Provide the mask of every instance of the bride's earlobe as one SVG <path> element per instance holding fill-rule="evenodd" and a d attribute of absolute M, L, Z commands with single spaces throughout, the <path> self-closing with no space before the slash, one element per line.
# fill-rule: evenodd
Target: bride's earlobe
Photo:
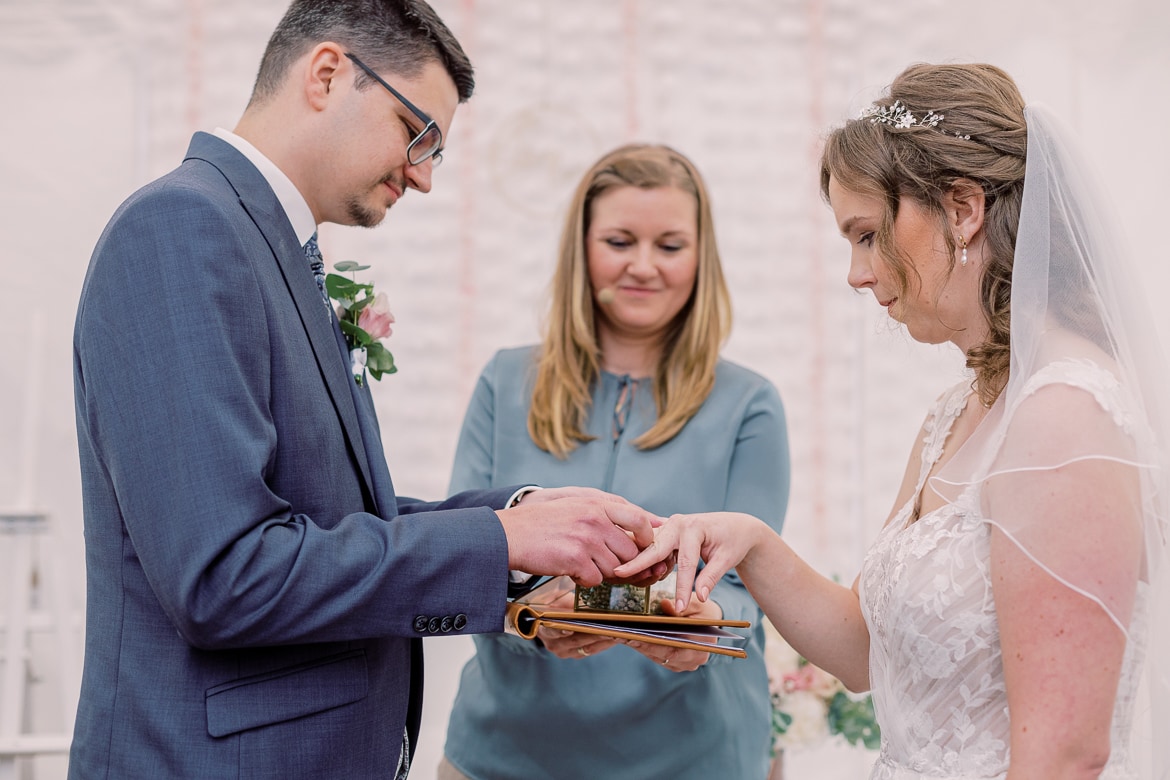
<path fill-rule="evenodd" d="M 982 227 L 985 214 L 985 206 L 986 202 L 984 190 L 979 183 L 969 179 L 961 178 L 956 180 L 943 198 L 944 213 L 948 216 L 948 226 L 967 243 L 971 242 Z"/>

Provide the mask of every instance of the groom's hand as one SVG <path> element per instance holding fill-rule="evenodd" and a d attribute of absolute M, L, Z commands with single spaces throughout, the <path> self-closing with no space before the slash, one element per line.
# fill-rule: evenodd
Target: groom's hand
<path fill-rule="evenodd" d="M 509 568 L 534 574 L 569 575 L 577 584 L 591 586 L 603 581 L 644 583 L 658 580 L 670 570 L 662 563 L 617 579 L 613 572 L 616 566 L 632 559 L 653 541 L 653 527 L 663 520 L 616 495 L 589 488 L 568 487 L 541 490 L 526 494 L 517 507 L 497 512 L 507 537 L 509 552 Z"/>

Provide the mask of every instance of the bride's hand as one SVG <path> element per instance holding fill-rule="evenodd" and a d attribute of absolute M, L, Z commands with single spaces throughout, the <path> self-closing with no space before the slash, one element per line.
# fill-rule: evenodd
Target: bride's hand
<path fill-rule="evenodd" d="M 642 570 L 677 553 L 676 598 L 675 607 L 680 613 L 687 608 L 693 590 L 700 601 L 706 601 L 713 587 L 726 572 L 738 565 L 771 530 L 766 524 L 751 515 L 729 512 L 709 513 L 673 516 L 655 530 L 655 540 L 635 558 L 615 569 L 615 575 L 622 576 Z M 696 577 L 699 560 L 706 563 Z"/>

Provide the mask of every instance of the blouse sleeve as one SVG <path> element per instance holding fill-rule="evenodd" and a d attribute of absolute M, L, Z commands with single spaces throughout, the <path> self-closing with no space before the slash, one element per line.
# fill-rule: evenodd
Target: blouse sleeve
<path fill-rule="evenodd" d="M 730 465 L 725 510 L 751 514 L 767 522 L 778 534 L 781 530 L 789 497 L 790 481 L 790 468 L 787 429 L 783 407 L 777 390 L 769 383 L 764 383 L 756 392 L 746 408 L 740 424 Z"/>

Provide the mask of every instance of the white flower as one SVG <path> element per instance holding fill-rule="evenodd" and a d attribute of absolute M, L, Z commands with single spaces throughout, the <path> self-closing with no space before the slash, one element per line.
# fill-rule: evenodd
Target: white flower
<path fill-rule="evenodd" d="M 827 712 L 827 704 L 822 698 L 810 691 L 797 691 L 785 696 L 783 702 L 783 710 L 793 718 L 785 733 L 777 737 L 777 745 L 786 749 L 815 744 L 828 737 Z"/>
<path fill-rule="evenodd" d="M 784 681 L 786 677 L 796 673 L 800 666 L 800 656 L 776 631 L 769 621 L 766 625 L 765 664 L 768 671 L 770 693 L 779 695 L 785 691 Z"/>
<path fill-rule="evenodd" d="M 365 347 L 357 347 L 350 350 L 351 364 L 351 372 L 360 385 L 361 378 L 364 372 L 367 360 L 367 352 Z"/>

